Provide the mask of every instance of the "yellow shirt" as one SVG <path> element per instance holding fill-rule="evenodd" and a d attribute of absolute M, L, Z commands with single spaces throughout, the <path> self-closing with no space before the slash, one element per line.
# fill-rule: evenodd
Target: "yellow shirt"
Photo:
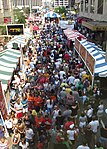
<path fill-rule="evenodd" d="M 70 94 L 71 90 L 72 92 L 71 88 L 66 88 L 66 93 L 69 94 Z"/>

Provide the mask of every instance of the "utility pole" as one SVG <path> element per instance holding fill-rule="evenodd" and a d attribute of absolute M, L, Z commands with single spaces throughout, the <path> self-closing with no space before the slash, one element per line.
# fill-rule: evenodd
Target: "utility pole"
<path fill-rule="evenodd" d="M 32 9 L 32 5 L 31 0 L 30 1 L 30 16 L 31 18 Z"/>
<path fill-rule="evenodd" d="M 25 0 L 23 0 L 23 10 L 25 13 Z"/>

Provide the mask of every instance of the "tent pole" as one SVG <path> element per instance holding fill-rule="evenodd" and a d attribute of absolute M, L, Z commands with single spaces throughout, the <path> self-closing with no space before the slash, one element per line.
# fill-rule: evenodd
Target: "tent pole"
<path fill-rule="evenodd" d="M 92 75 L 92 89 L 94 85 L 94 75 Z"/>

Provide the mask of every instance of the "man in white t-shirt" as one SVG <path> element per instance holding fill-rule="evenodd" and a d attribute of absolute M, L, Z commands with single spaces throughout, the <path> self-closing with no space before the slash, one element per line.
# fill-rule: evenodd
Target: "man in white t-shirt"
<path fill-rule="evenodd" d="M 21 99 L 17 99 L 17 101 L 14 106 L 15 112 L 16 110 L 17 118 L 20 119 L 21 119 L 23 115 L 23 106 L 20 100 Z"/>
<path fill-rule="evenodd" d="M 88 105 L 88 109 L 86 113 L 88 120 L 88 122 L 90 122 L 92 118 L 93 114 L 93 109 L 91 105 Z"/>
<path fill-rule="evenodd" d="M 33 140 L 34 133 L 32 129 L 28 127 L 27 126 L 25 132 L 26 136 L 26 140 L 29 144 L 30 142 L 31 141 Z"/>
<path fill-rule="evenodd" d="M 78 149 L 90 149 L 90 147 L 88 147 L 86 142 L 84 141 L 81 146 L 80 144 L 77 148 Z"/>
<path fill-rule="evenodd" d="M 74 84 L 75 77 L 72 75 L 68 77 L 67 81 L 69 85 Z"/>
<path fill-rule="evenodd" d="M 61 81 L 64 77 L 65 74 L 66 76 L 66 74 L 62 69 L 59 73 Z"/>
<path fill-rule="evenodd" d="M 93 133 L 97 133 L 99 125 L 99 121 L 97 120 L 95 116 L 94 117 L 93 115 L 92 120 L 89 124 L 91 127 L 92 132 L 93 130 Z"/>
<path fill-rule="evenodd" d="M 99 126 L 99 122 L 94 115 L 92 118 L 92 120 L 89 124 L 91 127 L 92 133 L 93 131 L 93 137 L 94 143 L 96 146 L 97 137 L 96 139 L 97 135 L 97 134 Z"/>
<path fill-rule="evenodd" d="M 77 134 L 76 130 L 74 128 L 74 124 L 72 124 L 69 126 L 69 130 L 67 130 L 67 132 L 68 138 L 72 145 L 76 144 L 75 143 L 75 141 Z"/>

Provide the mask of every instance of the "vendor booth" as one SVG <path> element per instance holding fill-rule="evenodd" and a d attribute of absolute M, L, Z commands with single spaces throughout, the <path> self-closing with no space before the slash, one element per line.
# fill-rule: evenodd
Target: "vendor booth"
<path fill-rule="evenodd" d="M 19 48 L 21 44 L 21 47 L 24 47 L 26 44 L 28 40 L 28 39 L 32 37 L 32 33 L 31 33 L 29 28 L 25 28 L 27 29 L 24 29 L 24 35 L 13 36 L 15 37 L 13 38 L 6 44 L 7 48 L 13 48 L 13 43 L 17 43 Z"/>
<path fill-rule="evenodd" d="M 60 15 L 52 11 L 51 11 L 49 12 L 48 12 L 44 15 L 45 21 L 50 21 L 50 22 L 55 20 L 55 22 L 59 22 Z"/>
<path fill-rule="evenodd" d="M 68 29 L 66 28 L 74 29 L 74 24 L 69 24 L 69 21 L 61 20 L 59 22 L 59 27 L 60 25 L 61 29 Z"/>
<path fill-rule="evenodd" d="M 66 28 L 68 29 L 64 30 L 64 34 L 65 34 L 68 40 L 72 40 L 73 42 L 77 37 L 79 40 L 86 39 L 86 37 L 78 32 L 77 30 L 73 30 L 70 28 Z"/>
<path fill-rule="evenodd" d="M 68 48 L 71 48 L 72 50 L 74 43 L 75 39 L 78 38 L 78 40 L 88 39 L 83 35 L 81 34 L 76 30 L 71 29 L 73 28 L 66 28 L 68 29 L 64 30 L 64 33 L 67 39 L 67 44 Z"/>
<path fill-rule="evenodd" d="M 89 71 L 92 77 L 92 87 L 95 81 L 96 82 L 100 82 L 100 88 L 105 88 L 107 83 L 107 62 L 105 60 L 105 54 L 106 54 L 103 50 L 98 47 L 93 43 L 90 42 L 86 40 L 79 41 L 77 38 L 75 41 L 75 49 L 76 51 L 79 55 L 83 61 L 85 65 Z"/>
<path fill-rule="evenodd" d="M 11 80 L 12 75 L 15 68 L 16 68 L 19 61 L 20 55 L 21 57 L 21 52 L 17 50 L 10 49 L 6 49 L 6 50 L 0 53 L 0 79 L 2 83 L 2 87 L 4 91 L 6 91 L 8 86 L 8 84 Z"/>

